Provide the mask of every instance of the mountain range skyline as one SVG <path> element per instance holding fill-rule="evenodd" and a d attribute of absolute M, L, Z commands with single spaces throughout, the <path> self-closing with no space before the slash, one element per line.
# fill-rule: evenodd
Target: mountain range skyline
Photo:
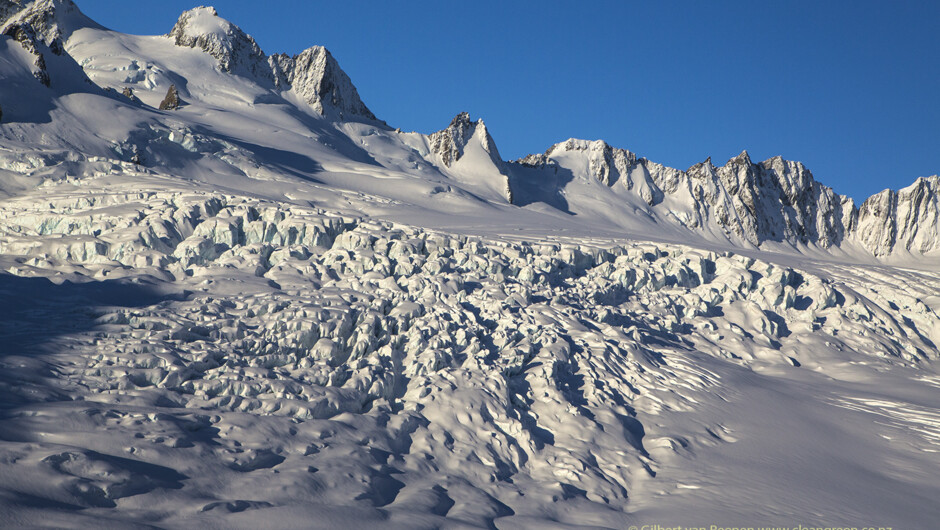
<path fill-rule="evenodd" d="M 900 6 L 897 10 L 884 10 L 874 1 L 843 6 L 799 3 L 773 7 L 737 2 L 677 5 L 670 9 L 599 1 L 582 10 L 566 10 L 558 3 L 535 10 L 522 3 L 476 3 L 462 7 L 421 2 L 400 6 L 315 5 L 288 1 L 282 8 L 290 18 L 260 5 L 219 3 L 220 14 L 248 29 L 266 51 L 296 53 L 314 44 L 326 46 L 339 59 L 375 112 L 394 126 L 429 134 L 461 110 L 486 120 L 507 159 L 520 158 L 571 137 L 600 140 L 682 170 L 709 158 L 725 161 L 745 150 L 761 161 L 776 156 L 803 162 L 823 182 L 858 202 L 886 188 L 896 189 L 940 171 L 936 146 L 940 140 L 940 109 L 932 95 L 940 89 L 930 66 L 940 61 L 940 47 L 929 38 L 929 21 L 940 15 L 930 4 Z M 122 31 L 140 34 L 166 34 L 176 20 L 168 14 L 194 7 L 185 2 L 131 8 L 118 2 L 97 0 L 82 6 L 93 18 Z M 464 20 L 461 31 L 447 32 L 454 20 Z"/>

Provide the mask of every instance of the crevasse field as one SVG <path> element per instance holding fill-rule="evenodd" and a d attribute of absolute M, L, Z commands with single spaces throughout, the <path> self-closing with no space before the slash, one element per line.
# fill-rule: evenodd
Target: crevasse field
<path fill-rule="evenodd" d="M 940 354 L 940 275 L 937 176 L 873 197 L 860 206 L 817 182 L 802 164 L 777 158 L 755 164 L 745 152 L 720 168 L 707 161 L 680 172 L 598 141 L 568 140 L 516 162 L 503 161 L 485 124 L 462 114 L 433 135 L 403 132 L 374 117 L 328 50 L 316 46 L 296 56 L 266 55 L 249 36 L 207 7 L 186 12 L 167 36 L 132 36 L 100 28 L 68 0 L 0 2 L 0 527 L 61 528 L 600 528 L 722 526 L 934 528 L 940 518 Z M 171 85 L 178 91 L 180 105 L 161 105 Z"/>

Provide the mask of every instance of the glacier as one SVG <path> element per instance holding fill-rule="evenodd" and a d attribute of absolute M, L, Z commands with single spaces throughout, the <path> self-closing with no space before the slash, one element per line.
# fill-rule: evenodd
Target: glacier
<path fill-rule="evenodd" d="M 709 159 L 686 170 L 669 168 L 599 140 L 570 139 L 515 161 L 501 159 L 492 130 L 465 112 L 431 135 L 400 130 L 375 117 L 329 50 L 316 45 L 295 56 L 264 53 L 252 37 L 208 6 L 186 11 L 166 35 L 136 36 L 108 30 L 86 17 L 71 0 L 0 1 L 0 451 L 0 527 L 116 527 L 333 528 L 355 524 L 385 528 L 627 528 L 633 526 L 857 526 L 931 529 L 938 517 L 940 446 L 940 234 L 937 175 L 856 203 L 819 182 L 803 164 L 778 157 L 754 163 L 746 151 L 718 167 Z M 173 86 L 179 104 L 160 106 Z"/>

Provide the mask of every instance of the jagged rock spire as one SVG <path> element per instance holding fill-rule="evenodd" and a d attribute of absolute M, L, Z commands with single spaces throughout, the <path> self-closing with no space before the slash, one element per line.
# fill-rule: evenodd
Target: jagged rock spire
<path fill-rule="evenodd" d="M 447 167 L 450 167 L 462 157 L 464 148 L 475 130 L 475 124 L 470 120 L 469 113 L 462 112 L 455 116 L 448 127 L 430 135 L 429 139 L 431 150 L 441 156 L 443 164 Z"/>
<path fill-rule="evenodd" d="M 219 16 L 215 8 L 203 6 L 184 12 L 168 35 L 176 45 L 201 49 L 217 59 L 221 71 L 249 77 L 264 84 L 270 84 L 279 89 L 293 91 L 320 114 L 331 118 L 346 119 L 357 117 L 375 120 L 375 116 L 361 100 L 355 86 L 329 51 L 320 46 L 314 46 L 292 57 L 284 54 L 265 55 L 255 40 L 235 25 Z"/>
<path fill-rule="evenodd" d="M 277 84 L 285 88 L 290 88 L 321 114 L 326 115 L 333 114 L 340 118 L 346 118 L 357 116 L 375 120 L 375 116 L 361 100 L 357 90 L 348 76 L 340 67 L 337 61 L 327 49 L 321 46 L 314 46 L 292 57 L 282 54 L 274 54 L 269 60 Z"/>
<path fill-rule="evenodd" d="M 218 60 L 220 71 L 253 77 L 258 80 L 273 82 L 274 77 L 268 65 L 267 57 L 252 37 L 230 22 L 220 17 L 215 8 L 202 6 L 182 13 L 169 35 L 174 41 L 176 45 L 201 49 Z"/>
<path fill-rule="evenodd" d="M 445 167 L 450 168 L 463 158 L 472 142 L 478 142 L 480 147 L 488 156 L 495 171 L 499 174 L 502 181 L 500 192 L 507 201 L 513 203 L 513 193 L 504 163 L 500 156 L 493 139 L 490 135 L 482 118 L 473 123 L 468 112 L 461 112 L 455 116 L 448 127 L 442 130 L 431 134 L 428 138 L 429 146 L 432 153 L 439 155 L 442 163 Z"/>
<path fill-rule="evenodd" d="M 431 134 L 429 140 L 431 151 L 440 155 L 445 166 L 450 167 L 463 156 L 464 149 L 473 137 L 479 133 L 481 145 L 494 161 L 497 166 L 501 166 L 502 162 L 494 141 L 490 135 L 482 119 L 472 122 L 468 112 L 461 112 L 453 118 L 449 126 L 445 129 Z"/>
<path fill-rule="evenodd" d="M 164 99 L 162 101 L 159 106 L 159 110 L 176 110 L 180 107 L 181 101 L 175 84 L 171 84 Z"/>

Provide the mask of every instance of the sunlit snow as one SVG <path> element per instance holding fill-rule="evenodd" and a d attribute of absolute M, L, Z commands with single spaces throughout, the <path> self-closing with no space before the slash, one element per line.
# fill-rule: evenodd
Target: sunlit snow
<path fill-rule="evenodd" d="M 83 16 L 70 1 L 0 2 L 0 527 L 90 527 L 334 528 L 350 526 L 404 528 L 472 527 L 529 528 L 731 525 L 934 527 L 940 518 L 940 376 L 936 369 L 940 336 L 940 233 L 936 176 L 875 196 L 859 207 L 818 182 L 802 164 L 777 157 L 754 164 L 746 152 L 719 167 L 708 160 L 683 172 L 598 141 L 568 140 L 515 162 L 500 159 L 493 130 L 464 113 L 432 134 L 400 131 L 374 117 L 329 52 L 317 46 L 295 57 L 265 55 L 248 35 L 206 7 L 185 13 L 170 36 L 132 36 L 106 30 Z M 155 109 L 173 83 L 183 104 L 174 112 Z"/>

